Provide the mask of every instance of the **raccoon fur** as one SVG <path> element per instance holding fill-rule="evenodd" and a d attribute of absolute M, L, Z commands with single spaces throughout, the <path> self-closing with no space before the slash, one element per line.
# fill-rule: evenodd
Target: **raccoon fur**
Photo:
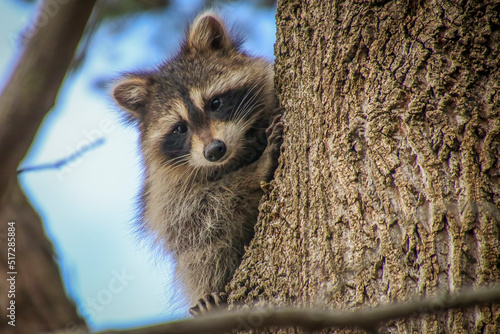
<path fill-rule="evenodd" d="M 156 243 L 176 258 L 176 279 L 181 282 L 190 301 L 208 304 L 223 298 L 221 293 L 208 301 L 206 295 L 222 292 L 241 261 L 244 249 L 252 237 L 258 213 L 258 205 L 263 193 L 259 182 L 271 180 L 277 164 L 283 126 L 277 111 L 278 103 L 274 93 L 272 64 L 261 58 L 250 56 L 242 50 L 240 40 L 231 36 L 222 20 L 214 12 L 205 12 L 197 17 L 190 27 L 178 53 L 153 71 L 124 74 L 114 85 L 112 95 L 119 106 L 126 111 L 129 119 L 137 124 L 140 134 L 140 144 L 145 172 L 140 200 L 142 229 L 154 239 Z"/>

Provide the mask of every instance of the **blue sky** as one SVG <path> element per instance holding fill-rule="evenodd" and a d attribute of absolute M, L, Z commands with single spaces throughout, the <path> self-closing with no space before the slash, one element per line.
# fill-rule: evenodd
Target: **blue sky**
<path fill-rule="evenodd" d="M 69 155 L 99 138 L 104 137 L 105 143 L 60 169 L 22 173 L 19 180 L 26 194 L 42 218 L 47 233 L 55 247 L 66 290 L 76 302 L 80 313 L 84 316 L 92 330 L 133 327 L 151 324 L 185 316 L 187 307 L 179 294 L 179 288 L 172 285 L 171 279 L 174 264 L 171 260 L 157 257 L 133 232 L 135 197 L 140 185 L 140 170 L 137 145 L 137 133 L 133 128 L 122 126 L 116 108 L 104 91 L 94 88 L 98 80 L 111 78 L 124 71 L 152 67 L 175 51 L 182 37 L 186 23 L 202 8 L 203 0 L 183 1 L 177 0 L 167 9 L 159 12 L 139 14 L 129 18 L 123 30 L 116 30 L 112 23 L 103 24 L 92 38 L 85 63 L 78 71 L 66 78 L 59 94 L 56 107 L 47 115 L 28 154 L 20 166 L 31 166 L 56 161 Z M 272 59 L 275 36 L 274 9 L 256 8 L 249 2 L 240 1 L 220 6 L 220 11 L 235 28 L 247 37 L 245 48 L 253 53 Z M 4 85 L 18 53 L 17 36 L 29 22 L 35 6 L 12 0 L 0 2 L 0 86 Z"/>

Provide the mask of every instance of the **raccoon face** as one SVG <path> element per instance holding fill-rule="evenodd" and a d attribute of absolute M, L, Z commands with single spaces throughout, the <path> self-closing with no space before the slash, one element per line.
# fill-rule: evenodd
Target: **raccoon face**
<path fill-rule="evenodd" d="M 117 82 L 113 90 L 113 97 L 120 106 L 128 112 L 129 119 L 139 123 L 141 135 L 141 144 L 146 165 L 168 166 L 170 169 L 190 167 L 194 169 L 206 168 L 212 170 L 227 168 L 229 165 L 258 158 L 266 146 L 264 131 L 277 104 L 273 88 L 273 73 L 271 65 L 262 59 L 248 56 L 239 49 L 239 44 L 228 35 L 227 30 L 222 21 L 212 13 L 205 13 L 197 18 L 189 30 L 186 40 L 176 56 L 162 65 L 156 71 L 129 74 Z"/>
<path fill-rule="evenodd" d="M 148 126 L 144 130 L 143 147 L 145 151 L 154 146 L 157 150 L 156 157 L 160 158 L 165 163 L 171 166 L 183 164 L 197 168 L 209 168 L 222 167 L 241 158 L 248 148 L 248 143 L 256 129 L 260 130 L 266 127 L 261 124 L 267 113 L 256 88 L 244 87 L 226 90 L 208 97 L 201 97 L 192 91 L 184 97 L 176 91 L 173 92 L 178 96 L 167 98 L 168 103 L 160 103 L 166 110 L 159 118 L 154 116 L 146 120 Z"/>

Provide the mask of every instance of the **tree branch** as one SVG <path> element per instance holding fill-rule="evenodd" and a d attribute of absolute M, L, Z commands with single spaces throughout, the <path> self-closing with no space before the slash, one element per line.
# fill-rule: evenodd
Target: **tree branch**
<path fill-rule="evenodd" d="M 0 162 L 0 199 L 4 195 L 8 181 L 16 174 L 16 168 L 26 153 L 44 116 L 53 106 L 60 86 L 73 57 L 74 53 L 96 0 L 54 1 L 43 1 L 38 13 L 38 17 L 34 24 L 34 32 L 24 49 L 6 87 L 0 97 L 0 154 L 2 158 Z"/>
<path fill-rule="evenodd" d="M 390 320 L 415 317 L 426 314 L 434 314 L 458 308 L 462 308 L 480 305 L 489 305 L 495 303 L 500 303 L 500 286 L 466 291 L 453 295 L 446 294 L 436 297 L 378 307 L 371 309 L 348 312 L 334 312 L 321 309 L 306 309 L 288 308 L 276 309 L 260 308 L 242 311 L 230 311 L 209 315 L 205 317 L 184 320 L 143 328 L 119 331 L 106 331 L 99 334 L 179 334 L 220 333 L 236 330 L 259 330 L 271 327 L 300 327 L 306 330 L 317 330 L 329 328 L 360 328 L 369 331 L 375 330 L 380 323 Z"/>
<path fill-rule="evenodd" d="M 38 165 L 19 168 L 16 173 L 19 174 L 26 172 L 38 171 L 48 169 L 58 169 L 82 156 L 82 155 L 95 148 L 103 144 L 105 140 L 103 136 L 95 141 L 83 147 L 79 150 L 66 157 L 51 163 L 46 163 Z"/>

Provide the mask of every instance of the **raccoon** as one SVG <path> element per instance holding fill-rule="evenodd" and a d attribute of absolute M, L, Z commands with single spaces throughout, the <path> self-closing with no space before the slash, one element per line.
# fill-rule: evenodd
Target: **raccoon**
<path fill-rule="evenodd" d="M 215 12 L 205 12 L 197 17 L 189 28 L 178 53 L 155 70 L 125 74 L 114 84 L 112 94 L 117 104 L 126 111 L 127 118 L 138 126 L 140 134 L 140 145 L 145 172 L 140 199 L 140 228 L 147 234 L 153 237 L 154 243 L 176 258 L 176 278 L 184 287 L 189 300 L 195 305 L 189 311 L 194 315 L 205 312 L 216 306 L 222 306 L 225 301 L 224 289 L 240 263 L 246 246 L 252 238 L 258 213 L 258 205 L 263 193 L 259 182 L 271 180 L 276 168 L 282 139 L 283 127 L 273 86 L 273 73 L 272 64 L 261 58 L 251 56 L 241 49 L 241 39 L 233 37 L 220 17 Z"/>

